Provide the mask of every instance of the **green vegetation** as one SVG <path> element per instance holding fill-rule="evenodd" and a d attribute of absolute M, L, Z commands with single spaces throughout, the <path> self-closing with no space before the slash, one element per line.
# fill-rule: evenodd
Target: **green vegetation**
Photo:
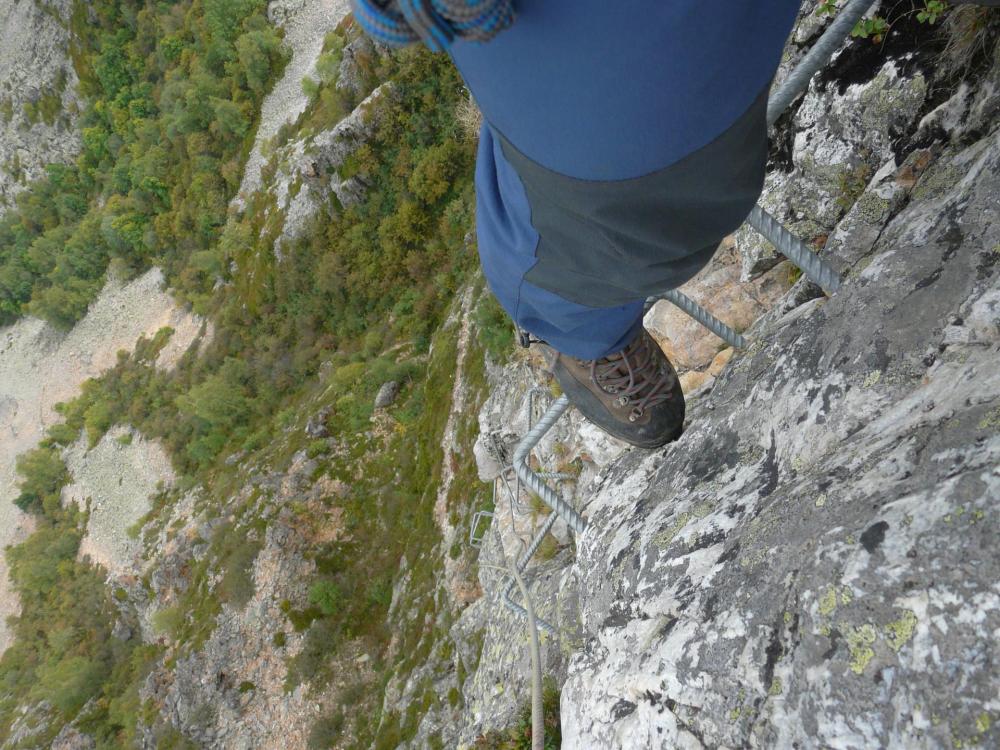
<path fill-rule="evenodd" d="M 837 12 L 837 0 L 821 0 L 818 5 L 816 11 L 815 10 L 816 15 L 835 15 Z"/>
<path fill-rule="evenodd" d="M 474 311 L 473 319 L 479 332 L 480 341 L 493 362 L 502 364 L 510 356 L 514 343 L 514 327 L 511 320 L 492 294 L 483 293 Z"/>
<path fill-rule="evenodd" d="M 304 600 L 281 604 L 293 629 L 305 635 L 304 649 L 289 661 L 288 688 L 306 681 L 319 692 L 343 672 L 343 660 L 361 651 L 370 655 L 373 676 L 346 688 L 362 711 L 323 717 L 313 731 L 313 745 L 327 748 L 334 737 L 351 736 L 354 747 L 386 747 L 413 735 L 424 711 L 437 701 L 430 681 L 405 716 L 380 716 L 384 685 L 432 657 L 453 659 L 445 638 L 452 614 L 439 590 L 440 536 L 433 514 L 441 467 L 440 443 L 450 406 L 458 331 L 440 325 L 476 263 L 464 240 L 472 228 L 474 148 L 454 116 L 466 95 L 447 58 L 416 49 L 362 59 L 364 87 L 391 79 L 394 88 L 373 106 L 377 132 L 344 169 L 369 185 L 366 201 L 334 213 L 274 258 L 275 227 L 265 221 L 268 197 L 256 195 L 242 218 L 225 216 L 238 182 L 260 100 L 283 61 L 276 33 L 263 21 L 262 2 L 194 0 L 173 5 L 93 5 L 93 23 L 81 7 L 74 20 L 76 65 L 88 102 L 84 118 L 84 150 L 74 166 L 56 167 L 19 197 L 17 209 L 0 222 L 0 320 L 31 312 L 66 327 L 78 319 L 102 283 L 109 264 L 125 276 L 160 263 L 180 295 L 214 320 L 216 335 L 200 356 L 185 355 L 170 373 L 153 366 L 171 331 L 163 329 L 97 379 L 87 381 L 37 450 L 22 457 L 19 506 L 38 517 L 38 531 L 8 555 L 24 611 L 13 623 L 16 644 L 0 659 L 0 744 L 7 739 L 14 713 L 25 698 L 49 701 L 60 717 L 77 719 L 102 747 L 133 747 L 140 724 L 151 728 L 160 748 L 189 746 L 176 730 L 158 723 L 156 707 L 141 704 L 138 687 L 164 657 L 164 648 L 110 637 L 117 620 L 136 630 L 125 589 L 105 587 L 103 569 L 76 561 L 84 516 L 58 502 L 67 473 L 58 453 L 83 431 L 92 446 L 116 423 L 165 445 L 179 478 L 175 487 L 156 496 L 147 523 L 132 530 L 148 544 L 166 523 L 172 505 L 188 488 L 201 487 L 198 511 L 218 520 L 205 553 L 191 563 L 186 589 L 152 619 L 171 650 L 170 664 L 202 646 L 223 606 L 243 607 L 254 594 L 253 565 L 266 537 L 268 521 L 257 516 L 259 490 L 234 502 L 244 479 L 224 457 L 241 450 L 247 463 L 282 470 L 301 449 L 318 463 L 311 479 L 330 478 L 351 487 L 346 496 L 288 505 L 294 524 L 321 526 L 333 505 L 342 509 L 346 535 L 307 550 L 317 569 Z M 477 431 L 475 412 L 486 393 L 484 353 L 501 360 L 510 348 L 510 327 L 479 281 L 476 286 L 479 337 L 469 346 L 467 412 L 458 423 L 458 444 L 470 447 Z M 357 33 L 348 22 L 328 38 L 312 103 L 289 134 L 330 127 L 366 93 L 343 94 L 333 85 L 341 48 Z M 488 500 L 471 461 L 461 461 L 447 499 L 451 520 L 462 523 Z M 372 429 L 372 400 L 387 379 L 403 386 L 384 431 Z M 329 405 L 328 432 L 346 452 L 304 435 L 305 418 Z M 419 616 L 387 623 L 395 576 L 404 554 L 409 563 L 399 611 Z M 400 640 L 395 661 L 386 659 L 392 628 Z M 285 632 L 275 632 L 274 646 L 285 646 Z M 457 664 L 463 675 L 476 665 Z"/>
<path fill-rule="evenodd" d="M 945 12 L 947 8 L 947 3 L 942 0 L 925 0 L 923 9 L 917 12 L 917 20 L 922 23 L 934 24 Z"/>
<path fill-rule="evenodd" d="M 54 124 L 61 110 L 61 99 L 67 83 L 67 75 L 65 70 L 61 70 L 52 85 L 43 89 L 36 98 L 25 102 L 23 106 L 23 112 L 29 124 L 33 125 L 41 121 L 50 126 Z M 0 107 L 3 111 L 6 122 L 11 119 L 13 112 L 12 106 L 8 99 L 5 106 Z"/>
<path fill-rule="evenodd" d="M 920 4 L 916 4 L 909 10 L 901 13 L 895 12 L 897 8 L 889 7 L 895 19 L 891 22 L 882 16 L 877 14 L 858 20 L 850 35 L 855 38 L 869 39 L 876 44 L 880 44 L 891 28 L 893 24 L 909 16 L 914 16 L 920 24 L 934 25 L 949 9 L 948 3 L 941 0 L 922 0 Z M 835 0 L 823 0 L 817 10 L 817 14 L 836 14 Z"/>
<path fill-rule="evenodd" d="M 474 746 L 476 750 L 530 750 L 532 734 L 531 727 L 531 709 L 529 703 L 523 710 L 516 724 L 504 731 L 493 731 L 479 738 Z M 560 693 L 550 678 L 546 678 L 543 693 L 543 707 L 545 734 L 544 750 L 558 750 L 561 745 L 561 732 L 559 714 Z"/>
<path fill-rule="evenodd" d="M 205 309 L 222 260 L 214 247 L 226 219 L 226 206 L 239 181 L 243 156 L 252 138 L 251 126 L 270 79 L 284 64 L 279 35 L 266 21 L 264 0 L 186 0 L 171 6 L 127 0 L 123 2 L 78 3 L 73 14 L 73 59 L 87 106 L 81 117 L 83 148 L 74 165 L 50 165 L 44 177 L 17 198 L 17 206 L 0 220 L 0 325 L 28 312 L 66 328 L 80 318 L 101 287 L 107 265 L 114 259 L 125 273 L 134 273 L 154 263 L 164 266 L 171 284 L 198 309 Z M 25 107 L 28 120 L 54 122 L 66 81 L 63 75 L 52 89 Z"/>
<path fill-rule="evenodd" d="M 845 212 L 849 210 L 863 193 L 868 184 L 871 174 L 871 169 L 864 161 L 854 167 L 844 167 L 838 176 L 838 187 L 835 202 Z"/>
<path fill-rule="evenodd" d="M 889 29 L 889 25 L 885 18 L 877 15 L 860 19 L 852 30 L 851 36 L 857 38 L 869 39 L 876 44 L 880 43 Z"/>

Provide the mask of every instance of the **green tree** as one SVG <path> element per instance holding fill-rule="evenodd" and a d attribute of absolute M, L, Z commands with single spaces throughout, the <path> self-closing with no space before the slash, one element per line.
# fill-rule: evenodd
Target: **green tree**
<path fill-rule="evenodd" d="M 23 478 L 19 486 L 21 492 L 15 502 L 23 511 L 39 512 L 46 498 L 58 498 L 62 485 L 68 480 L 68 472 L 58 453 L 53 448 L 37 448 L 17 456 L 16 462 L 17 471 Z"/>
<path fill-rule="evenodd" d="M 214 98 L 212 101 L 214 109 L 215 121 L 212 127 L 223 137 L 233 137 L 242 138 L 249 129 L 250 124 L 241 107 L 236 103 L 228 99 Z"/>
<path fill-rule="evenodd" d="M 286 58 L 281 46 L 281 41 L 273 27 L 267 26 L 262 29 L 248 32 L 239 37 L 236 42 L 238 81 L 258 98 L 262 98 L 274 71 Z"/>
<path fill-rule="evenodd" d="M 176 404 L 180 411 L 192 419 L 192 425 L 196 438 L 188 445 L 188 453 L 199 464 L 209 463 L 231 439 L 240 441 L 248 434 L 246 429 L 251 413 L 247 384 L 250 377 L 249 365 L 243 359 L 227 358 L 218 372 L 191 388 L 188 392 L 177 397 Z"/>
<path fill-rule="evenodd" d="M 67 657 L 55 663 L 43 663 L 38 670 L 38 682 L 34 691 L 38 697 L 47 699 L 61 712 L 64 718 L 69 719 L 92 697 L 99 693 L 107 671 L 103 664 L 81 655 Z"/>
<path fill-rule="evenodd" d="M 463 168 L 463 153 L 460 145 L 451 139 L 442 143 L 428 148 L 416 164 L 408 183 L 409 190 L 420 200 L 429 204 L 434 204 L 443 197 L 456 185 L 457 179 Z"/>

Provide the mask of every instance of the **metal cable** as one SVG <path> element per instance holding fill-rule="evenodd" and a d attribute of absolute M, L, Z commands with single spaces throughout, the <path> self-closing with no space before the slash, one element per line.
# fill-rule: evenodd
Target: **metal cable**
<path fill-rule="evenodd" d="M 520 503 L 520 477 L 512 489 L 506 478 L 506 473 L 514 468 L 510 464 L 500 469 L 498 478 L 502 480 L 506 492 L 511 519 L 511 529 L 523 551 L 515 563 L 518 572 L 523 572 L 557 519 L 555 514 L 550 515 L 527 546 L 516 530 L 515 508 L 518 515 L 527 514 L 530 509 Z M 528 617 L 528 610 L 516 602 L 512 596 L 513 589 L 517 584 L 516 580 L 509 580 L 503 590 L 502 601 L 508 609 L 523 617 Z M 545 389 L 536 386 L 528 391 L 528 426 L 530 431 L 533 419 L 534 396 Z M 536 616 L 536 625 L 550 634 L 555 634 L 555 629 L 550 623 Z M 504 453 L 495 434 L 491 434 L 495 450 L 500 457 Z M 569 475 L 547 471 L 544 476 L 559 479 Z M 497 482 L 494 478 L 493 489 L 494 509 L 497 504 L 496 492 Z M 504 547 L 498 535 L 501 551 Z M 474 529 L 476 521 L 474 516 Z"/>
<path fill-rule="evenodd" d="M 758 204 L 749 215 L 747 222 L 757 231 L 774 245 L 780 253 L 784 255 L 803 271 L 808 278 L 829 293 L 837 292 L 841 282 L 839 275 L 824 261 L 817 255 L 809 250 L 801 240 Z"/>
<path fill-rule="evenodd" d="M 506 564 L 506 572 L 514 579 L 508 588 L 508 592 L 513 585 L 517 585 L 521 592 L 525 607 L 514 604 L 505 593 L 505 599 L 526 617 L 529 638 L 528 642 L 531 662 L 532 716 L 532 750 L 542 750 L 544 746 L 544 730 L 542 672 L 540 645 L 538 630 L 539 626 L 548 626 L 537 618 L 529 589 L 521 573 L 520 566 L 507 555 L 497 526 L 493 527 L 500 553 Z M 503 571 L 499 566 L 487 565 L 488 567 Z"/>
<path fill-rule="evenodd" d="M 529 636 L 529 646 L 532 674 L 532 750 L 543 750 L 544 741 L 543 692 L 542 686 L 540 645 L 538 631 L 539 623 L 535 613 L 532 599 L 526 583 L 517 565 L 508 562 L 508 567 L 516 585 L 520 589 L 525 606 Z"/>
<path fill-rule="evenodd" d="M 767 125 L 773 125 L 796 97 L 806 89 L 813 75 L 826 64 L 843 43 L 858 21 L 873 4 L 875 0 L 850 0 L 815 44 L 775 91 L 770 93 L 767 111 Z"/>
<path fill-rule="evenodd" d="M 548 516 L 538 532 L 516 562 L 516 566 L 519 572 L 523 572 L 546 536 L 558 518 L 554 512 Z M 503 602 L 509 609 L 522 616 L 526 616 L 527 610 L 512 599 L 512 592 L 517 581 L 511 580 L 505 588 L 503 594 Z M 555 634 L 556 630 L 554 626 L 536 615 L 536 622 L 538 626 L 550 634 Z"/>

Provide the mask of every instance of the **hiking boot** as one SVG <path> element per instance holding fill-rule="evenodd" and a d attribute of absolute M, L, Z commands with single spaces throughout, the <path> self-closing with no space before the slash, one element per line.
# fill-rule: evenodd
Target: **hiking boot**
<path fill-rule="evenodd" d="M 570 401 L 586 418 L 613 436 L 641 448 L 655 448 L 677 439 L 682 432 L 685 409 L 684 397 L 673 366 L 646 330 L 642 327 L 636 337 L 620 352 L 595 360 L 581 360 L 559 353 L 553 364 L 553 374 Z"/>

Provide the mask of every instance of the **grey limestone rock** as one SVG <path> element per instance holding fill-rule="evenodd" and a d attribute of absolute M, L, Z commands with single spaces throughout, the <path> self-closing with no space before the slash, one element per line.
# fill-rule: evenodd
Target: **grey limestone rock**
<path fill-rule="evenodd" d="M 326 421 L 332 411 L 332 407 L 328 406 L 321 409 L 308 420 L 305 429 L 306 434 L 312 438 L 320 438 L 327 437 L 329 433 L 326 423 Z"/>
<path fill-rule="evenodd" d="M 877 62 L 854 62 L 865 55 L 856 51 L 859 45 L 871 45 L 867 40 L 852 40 L 838 53 L 828 71 L 814 78 L 806 92 L 784 121 L 780 119 L 773 140 L 781 145 L 774 170 L 767 175 L 761 204 L 807 242 L 819 245 L 856 200 L 873 175 L 888 163 L 895 164 L 899 142 L 919 125 L 936 82 L 912 63 L 913 51 L 885 56 Z M 745 281 L 759 277 L 782 260 L 773 247 L 746 225 L 736 233 L 736 245 L 742 257 L 742 276 Z M 787 52 L 793 61 L 798 58 L 800 39 L 796 34 Z"/>
<path fill-rule="evenodd" d="M 348 43 L 343 50 L 337 77 L 336 87 L 341 90 L 350 92 L 354 97 L 360 97 L 365 93 L 366 81 L 364 70 L 365 65 L 371 63 L 377 53 L 374 43 L 369 37 L 362 35 Z"/>
<path fill-rule="evenodd" d="M 283 211 L 282 232 L 274 244 L 279 260 L 282 243 L 301 237 L 320 210 L 333 210 L 331 198 L 342 207 L 354 205 L 363 199 L 367 185 L 362 177 L 355 175 L 342 178 L 338 172 L 354 152 L 370 138 L 377 124 L 377 109 L 374 105 L 380 98 L 391 93 L 391 84 L 383 84 L 377 88 L 352 111 L 332 128 L 290 143 L 278 149 L 272 157 L 276 162 L 277 168 L 273 182 L 268 188 L 275 198 L 276 206 Z"/>
<path fill-rule="evenodd" d="M 394 403 L 399 393 L 400 387 L 398 382 L 394 381 L 389 381 L 381 385 L 374 402 L 374 408 L 379 409 L 386 408 Z"/>
<path fill-rule="evenodd" d="M 82 733 L 77 729 L 71 725 L 67 724 L 53 740 L 51 746 L 51 750 L 93 750 L 96 746 L 95 740 L 90 736 Z"/>
<path fill-rule="evenodd" d="M 586 509 L 592 526 L 580 539 L 577 564 L 585 645 L 572 656 L 562 696 L 563 738 L 568 747 L 995 747 L 1000 741 L 996 634 L 1000 628 L 1000 560 L 995 543 L 1000 454 L 1000 136 L 997 132 L 970 146 L 946 149 L 913 184 L 908 203 L 860 253 L 839 258 L 852 273 L 838 294 L 764 317 L 749 333 L 755 344 L 720 375 L 711 394 L 694 408 L 684 438 L 661 452 L 628 452 L 607 470 Z"/>
<path fill-rule="evenodd" d="M 67 0 L 55 0 L 43 4 L 21 0 L 0 0 L 0 105 L 0 215 L 13 203 L 14 197 L 32 180 L 41 177 L 47 163 L 71 161 L 80 148 L 80 134 L 75 124 L 82 105 L 76 91 L 78 80 L 69 53 L 69 19 L 73 4 Z"/>

